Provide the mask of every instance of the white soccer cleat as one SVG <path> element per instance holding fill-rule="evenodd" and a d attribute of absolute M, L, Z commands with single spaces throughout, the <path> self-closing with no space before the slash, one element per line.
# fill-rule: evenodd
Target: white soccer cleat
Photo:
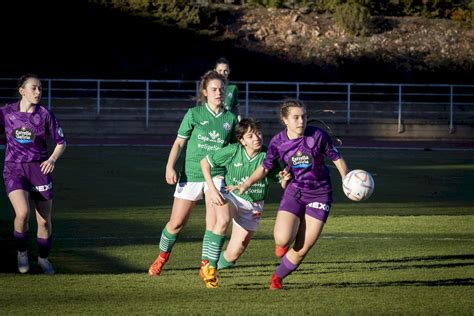
<path fill-rule="evenodd" d="M 39 265 L 42 269 L 44 274 L 51 275 L 55 274 L 55 272 L 51 263 L 47 258 L 42 258 L 38 257 L 38 263 Z"/>
<path fill-rule="evenodd" d="M 22 252 L 18 251 L 17 260 L 18 267 L 18 271 L 23 274 L 28 272 L 29 271 L 29 267 L 28 252 L 26 251 Z"/>

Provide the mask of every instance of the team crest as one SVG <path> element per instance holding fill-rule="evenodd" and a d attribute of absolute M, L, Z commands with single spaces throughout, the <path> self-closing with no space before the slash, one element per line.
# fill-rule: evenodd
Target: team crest
<path fill-rule="evenodd" d="M 226 121 L 223 125 L 224 130 L 229 131 L 231 129 L 231 125 L 227 122 Z"/>

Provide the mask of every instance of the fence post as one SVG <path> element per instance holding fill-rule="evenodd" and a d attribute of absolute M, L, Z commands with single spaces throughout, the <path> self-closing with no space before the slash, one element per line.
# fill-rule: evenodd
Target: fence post
<path fill-rule="evenodd" d="M 101 79 L 97 80 L 97 93 L 96 110 L 96 114 L 99 115 L 100 115 L 101 99 L 101 92 L 100 94 L 101 88 L 101 84 L 100 80 Z"/>
<path fill-rule="evenodd" d="M 51 110 L 51 105 L 52 107 L 51 102 L 52 98 L 51 89 L 52 84 L 51 83 L 51 79 L 48 79 L 48 110 Z"/>
<path fill-rule="evenodd" d="M 402 86 L 400 83 L 399 87 L 398 100 L 398 133 L 402 133 L 403 132 L 402 125 Z"/>
<path fill-rule="evenodd" d="M 147 80 L 145 81 L 146 85 L 146 105 L 145 122 L 145 126 L 147 130 L 149 126 L 149 80 Z"/>
<path fill-rule="evenodd" d="M 245 117 L 248 117 L 249 113 L 249 84 L 250 83 L 246 82 L 246 86 L 245 99 Z"/>
<path fill-rule="evenodd" d="M 351 107 L 351 84 L 349 83 L 347 87 L 347 125 L 350 125 Z"/>
<path fill-rule="evenodd" d="M 300 92 L 300 84 L 298 81 L 296 84 L 296 99 L 299 100 Z"/>
<path fill-rule="evenodd" d="M 454 86 L 450 85 L 450 119 L 449 128 L 449 132 L 451 135 L 454 131 L 453 121 L 454 119 L 454 103 L 453 87 Z"/>
<path fill-rule="evenodd" d="M 195 91 L 196 99 L 196 105 L 200 104 L 199 103 L 200 97 L 200 93 L 199 89 L 200 85 L 200 81 L 195 81 L 195 85 L 196 93 Z"/>

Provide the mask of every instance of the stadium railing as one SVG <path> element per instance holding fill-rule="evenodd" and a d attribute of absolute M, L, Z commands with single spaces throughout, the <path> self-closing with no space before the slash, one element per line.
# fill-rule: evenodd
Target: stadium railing
<path fill-rule="evenodd" d="M 456 124 L 474 125 L 474 85 L 427 84 L 359 83 L 239 81 L 233 83 L 239 87 L 240 110 L 243 116 L 250 116 L 262 119 L 278 119 L 278 106 L 283 100 L 292 98 L 304 101 L 308 108 L 308 116 L 313 117 L 321 110 L 332 110 L 334 114 L 325 115 L 325 120 L 350 125 L 354 123 L 396 121 L 399 133 L 403 132 L 403 125 L 409 121 L 424 122 L 428 124 L 447 124 L 446 133 L 452 133 Z M 185 80 L 124 80 L 102 79 L 42 79 L 43 87 L 43 103 L 60 116 L 83 118 L 106 116 L 115 120 L 128 119 L 143 120 L 146 129 L 155 121 L 181 119 L 185 112 L 194 102 L 199 89 L 199 81 Z M 0 104 L 16 100 L 16 78 L 0 78 Z"/>

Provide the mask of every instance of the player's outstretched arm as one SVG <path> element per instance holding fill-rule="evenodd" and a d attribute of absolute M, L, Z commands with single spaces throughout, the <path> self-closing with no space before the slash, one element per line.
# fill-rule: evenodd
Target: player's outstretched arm
<path fill-rule="evenodd" d="M 348 172 L 348 167 L 344 159 L 341 157 L 340 159 L 333 161 L 333 162 L 338 170 L 340 174 L 342 179 L 344 179 L 345 176 Z"/>
<path fill-rule="evenodd" d="M 187 139 L 177 137 L 170 151 L 167 164 L 166 167 L 166 171 L 165 178 L 167 183 L 171 185 L 173 185 L 177 183 L 177 173 L 174 167 L 176 163 L 179 158 L 181 153 L 187 142 Z"/>
<path fill-rule="evenodd" d="M 241 184 L 238 187 L 240 195 L 241 194 L 245 193 L 251 186 L 257 182 L 262 179 L 268 174 L 269 170 L 266 169 L 261 165 L 254 171 L 250 177 Z"/>

